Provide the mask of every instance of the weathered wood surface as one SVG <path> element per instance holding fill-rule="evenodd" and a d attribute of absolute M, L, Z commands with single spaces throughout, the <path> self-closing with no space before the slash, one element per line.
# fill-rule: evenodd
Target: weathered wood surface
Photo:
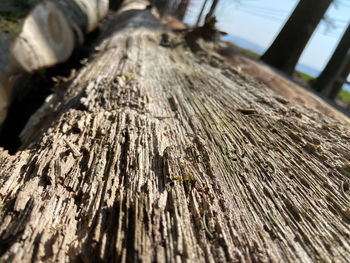
<path fill-rule="evenodd" d="M 202 52 L 193 55 L 180 36 L 169 33 L 166 38 L 163 29 L 148 11 L 128 11 L 115 18 L 94 55 L 65 92 L 59 91 L 52 95 L 22 135 L 23 147 L 16 155 L 12 156 L 1 150 L 0 165 L 0 262 L 50 261 L 103 262 L 181 262 L 347 262 L 350 257 L 349 224 L 350 133 L 346 124 L 293 104 L 277 96 L 267 89 L 224 64 L 218 56 Z"/>
<path fill-rule="evenodd" d="M 7 0 L 0 4 L 0 126 L 6 116 L 8 107 L 11 101 L 11 97 L 23 92 L 26 88 L 25 82 L 22 77 L 28 73 L 32 73 L 41 69 L 50 67 L 68 60 L 74 49 L 83 43 L 85 35 L 97 27 L 99 22 L 106 14 L 108 10 L 108 0 L 60 0 L 48 1 L 32 0 L 27 2 L 23 1 L 16 2 Z"/>

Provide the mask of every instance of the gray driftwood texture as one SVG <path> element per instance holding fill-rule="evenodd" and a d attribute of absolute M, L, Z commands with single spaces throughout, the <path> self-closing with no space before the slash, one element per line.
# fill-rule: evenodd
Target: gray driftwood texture
<path fill-rule="evenodd" d="M 348 262 L 350 255 L 350 211 L 349 207 L 350 137 L 347 124 L 326 117 L 314 111 L 297 106 L 275 95 L 264 87 L 226 65 L 213 53 L 203 51 L 193 54 L 181 37 L 166 32 L 149 11 L 129 10 L 115 18 L 111 23 L 95 53 L 66 90 L 56 92 L 33 118 L 22 134 L 23 147 L 16 155 L 10 156 L 2 149 L 0 157 L 0 262 L 102 262 Z"/>

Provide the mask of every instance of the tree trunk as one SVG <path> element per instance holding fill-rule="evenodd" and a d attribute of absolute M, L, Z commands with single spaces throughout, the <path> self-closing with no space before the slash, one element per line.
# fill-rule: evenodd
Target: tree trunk
<path fill-rule="evenodd" d="M 13 90 L 14 86 L 20 87 L 19 93 L 23 93 L 23 87 L 26 85 L 22 81 L 25 74 L 34 72 L 40 69 L 47 68 L 66 61 L 70 56 L 74 48 L 82 44 L 84 40 L 84 35 L 97 27 L 99 20 L 105 16 L 108 10 L 108 0 L 65 0 L 47 1 L 33 0 L 21 5 L 15 3 L 7 0 L 2 4 L 0 4 L 0 14 L 2 14 L 0 21 L 0 47 L 1 51 L 0 58 L 0 125 L 6 116 L 8 106 L 13 95 Z"/>
<path fill-rule="evenodd" d="M 196 22 L 195 27 L 198 27 L 202 16 L 204 10 L 208 0 L 204 0 L 204 2 L 201 9 Z"/>
<path fill-rule="evenodd" d="M 347 79 L 350 73 L 350 53 L 347 53 L 349 54 L 345 57 L 348 58 L 344 61 L 346 62 L 341 71 L 338 77 L 338 79 L 333 82 L 333 84 L 332 88 L 329 92 L 328 97 L 333 100 L 334 100 L 340 91 L 341 91 L 342 87 L 345 83 L 349 84 L 347 81 Z"/>
<path fill-rule="evenodd" d="M 290 75 L 294 72 L 294 69 L 305 47 L 317 26 L 323 17 L 333 0 L 300 0 L 297 6 L 279 34 L 266 52 L 262 55 L 261 60 L 281 70 Z"/>
<path fill-rule="evenodd" d="M 207 22 L 211 19 L 209 18 L 212 18 L 216 7 L 218 3 L 218 0 L 213 0 L 212 4 L 208 13 L 205 18 L 206 23 Z"/>
<path fill-rule="evenodd" d="M 148 10 L 130 10 L 120 14 L 108 23 L 96 52 L 65 92 L 57 91 L 30 121 L 21 136 L 23 143 L 21 150 L 11 157 L 1 149 L 0 164 L 0 262 L 54 261 L 61 262 L 181 262 L 296 262 L 327 261 L 347 262 L 350 256 L 349 235 L 350 210 L 348 206 L 349 184 L 350 135 L 346 124 L 292 104 L 278 97 L 264 87 L 226 65 L 220 57 L 212 52 L 205 52 L 207 46 L 198 54 L 191 53 L 181 36 L 166 32 Z"/>
<path fill-rule="evenodd" d="M 335 98 L 336 94 L 333 96 L 332 88 L 342 69 L 346 63 L 347 55 L 350 49 L 350 24 L 349 24 L 339 43 L 334 52 L 332 56 L 324 69 L 315 81 L 313 85 L 313 88 L 320 92 L 329 97 Z"/>

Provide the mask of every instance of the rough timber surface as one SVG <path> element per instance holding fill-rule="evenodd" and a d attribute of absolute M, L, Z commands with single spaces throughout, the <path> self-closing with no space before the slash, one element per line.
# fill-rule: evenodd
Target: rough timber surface
<path fill-rule="evenodd" d="M 97 48 L 95 54 L 65 91 L 58 91 L 48 99 L 42 110 L 35 116 L 22 134 L 23 148 L 14 157 L 1 150 L 0 159 L 0 262 L 54 261 L 63 262 L 182 262 L 347 262 L 350 257 L 349 224 L 350 134 L 346 124 L 293 104 L 275 95 L 269 90 L 224 64 L 219 57 L 202 52 L 193 55 L 181 37 L 170 34 L 166 37 L 162 28 L 148 11 L 129 11 L 117 17 Z"/>

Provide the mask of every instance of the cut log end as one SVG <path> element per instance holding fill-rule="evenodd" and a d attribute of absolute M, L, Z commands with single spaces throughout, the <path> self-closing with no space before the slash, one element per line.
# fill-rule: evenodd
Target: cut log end
<path fill-rule="evenodd" d="M 97 26 L 100 20 L 104 17 L 105 17 L 108 11 L 109 7 L 109 0 L 102 0 L 98 1 L 98 0 L 93 1 L 81 0 L 75 0 L 75 2 L 81 9 L 86 15 L 88 19 L 87 31 L 90 32 L 94 30 Z"/>
<path fill-rule="evenodd" d="M 0 70 L 3 74 L 3 79 L 0 78 L 1 85 L 0 98 L 0 115 L 1 113 L 0 124 L 7 113 L 10 95 L 16 97 L 18 91 L 12 91 L 15 82 L 22 76 L 28 73 L 33 73 L 38 70 L 50 67 L 68 60 L 74 49 L 83 44 L 84 40 L 84 35 L 98 27 L 100 20 L 107 14 L 109 5 L 109 0 L 70 0 L 50 1 L 32 0 L 29 5 L 24 8 L 25 10 L 19 19 L 15 14 L 14 22 L 4 24 L 0 25 Z M 20 85 L 22 91 L 26 89 L 26 84 L 19 79 Z M 17 5 L 10 0 L 7 6 L 11 7 Z M 7 96 L 3 98 L 2 93 L 7 94 Z"/>
<path fill-rule="evenodd" d="M 24 70 L 28 72 L 33 72 L 39 69 L 60 63 L 68 59 L 72 52 L 74 47 L 74 34 L 65 17 L 55 4 L 50 2 L 44 2 L 36 7 L 25 20 L 21 34 L 16 40 L 11 50 L 12 59 L 16 61 L 19 66 Z"/>

